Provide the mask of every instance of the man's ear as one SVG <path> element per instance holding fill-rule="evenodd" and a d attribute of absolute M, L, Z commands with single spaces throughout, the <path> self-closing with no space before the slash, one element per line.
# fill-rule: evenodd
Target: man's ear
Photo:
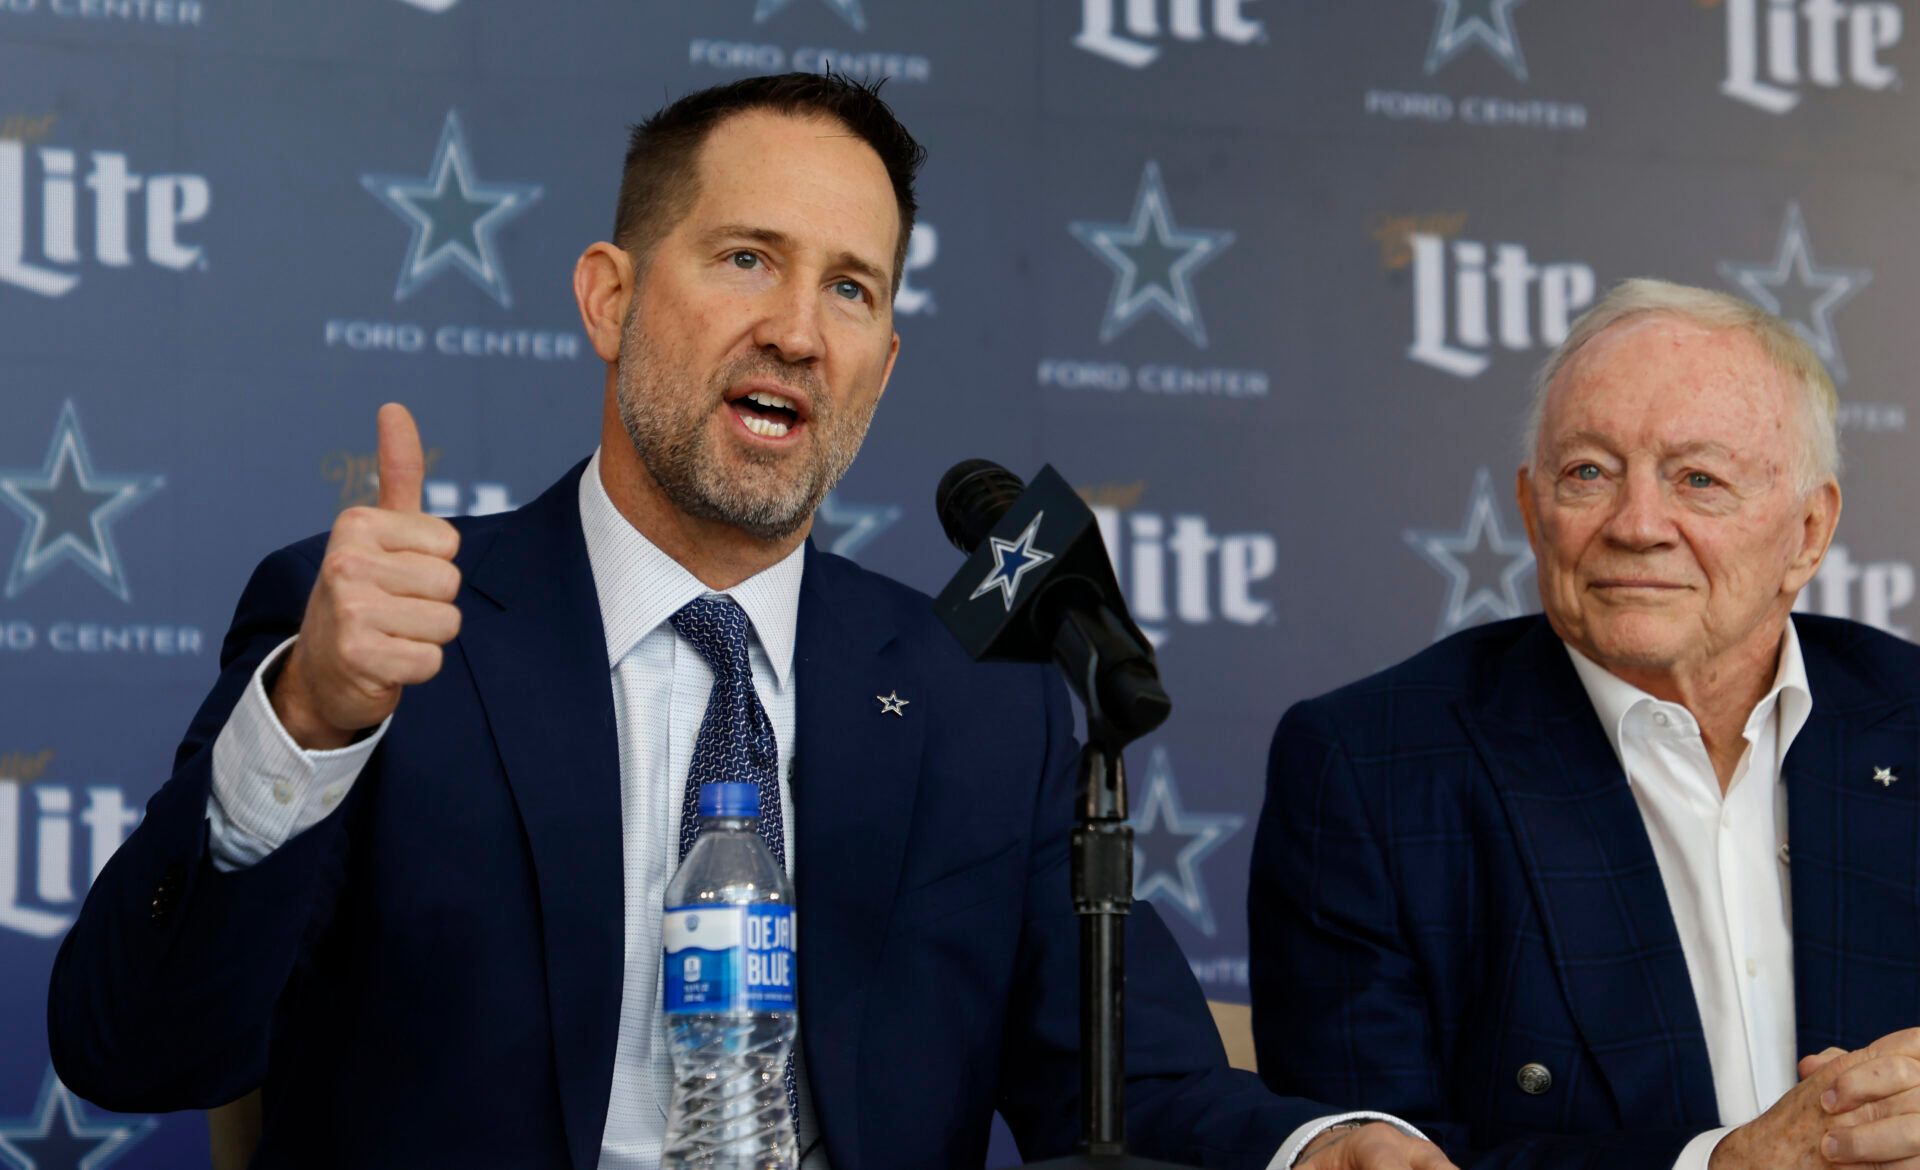
<path fill-rule="evenodd" d="M 1517 469 L 1515 484 L 1516 498 L 1530 544 L 1537 552 L 1539 545 L 1537 526 L 1538 522 L 1532 490 L 1530 465 L 1524 464 Z"/>
<path fill-rule="evenodd" d="M 1835 533 L 1842 504 L 1841 492 L 1838 483 L 1830 479 L 1811 491 L 1803 505 L 1800 546 L 1790 562 L 1782 591 L 1789 594 L 1796 593 L 1814 577 Z"/>
<path fill-rule="evenodd" d="M 885 392 L 900 351 L 901 343 L 899 335 L 896 331 L 891 337 L 889 353 L 883 370 L 879 394 L 876 397 L 876 403 Z"/>
<path fill-rule="evenodd" d="M 573 289 L 587 336 L 597 355 L 605 362 L 614 363 L 619 358 L 622 328 L 635 288 L 635 271 L 632 257 L 623 249 L 606 242 L 597 242 L 589 247 L 577 261 L 573 281 Z"/>

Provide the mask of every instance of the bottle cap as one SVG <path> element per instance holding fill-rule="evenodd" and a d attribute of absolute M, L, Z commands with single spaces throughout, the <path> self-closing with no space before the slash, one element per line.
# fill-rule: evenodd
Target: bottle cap
<path fill-rule="evenodd" d="M 754 818 L 758 816 L 760 792 L 757 784 L 741 782 L 708 782 L 702 786 L 699 801 L 699 812 L 702 817 Z"/>

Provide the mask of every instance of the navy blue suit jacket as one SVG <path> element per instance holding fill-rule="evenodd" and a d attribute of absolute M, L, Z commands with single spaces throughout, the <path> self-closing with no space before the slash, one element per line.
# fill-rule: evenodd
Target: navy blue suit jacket
<path fill-rule="evenodd" d="M 502 516 L 460 521 L 463 627 L 435 680 L 407 690 L 389 732 L 339 809 L 253 867 L 225 874 L 210 865 L 205 824 L 212 742 L 263 656 L 297 629 L 325 542 L 316 537 L 267 557 L 245 591 L 222 651 L 222 671 L 143 822 L 100 875 L 55 963 L 48 1011 L 53 1059 L 67 1085 L 106 1108 L 146 1111 L 215 1106 L 264 1084 L 265 1134 L 256 1167 L 595 1166 L 610 1094 L 622 982 L 621 820 L 615 723 L 600 616 L 577 511 L 578 467 L 530 506 Z M 792 785 L 803 1042 L 819 1117 L 836 1170 L 982 1165 L 996 1107 L 1029 1155 L 1067 1152 L 1077 1136 L 1077 937 L 1066 872 L 1075 743 L 1064 689 L 1044 670 L 970 663 L 918 592 L 809 548 L 798 618 L 796 767 Z M 1322 1110 L 1271 1096 L 1252 1075 L 1230 1071 L 1196 984 L 1166 928 L 1142 905 L 1129 930 L 1129 1124 L 1138 1149 L 1209 1166 L 1262 1167 L 1293 1127 Z M 909 698 L 905 718 L 880 716 L 877 694 Z"/>
<path fill-rule="evenodd" d="M 1250 903 L 1254 1028 L 1262 1074 L 1276 1089 L 1388 1110 L 1424 1127 L 1462 1167 L 1668 1168 L 1690 1137 L 1720 1124 L 1705 1041 L 1674 920 L 1645 827 L 1613 749 L 1564 649 L 1543 618 L 1533 616 L 1463 632 L 1383 673 L 1290 710 L 1277 729 L 1255 850 Z M 1920 1019 L 1920 648 L 1851 622 L 1796 615 L 1814 709 L 1785 759 L 1797 1025 L 1800 1054 L 1862 1045 Z M 1549 1091 L 1533 1096 L 1517 1086 L 1517 1070 L 1536 1061 L 1552 1073 Z M 1890 787 L 1871 782 L 1876 766 L 1902 777 Z"/>

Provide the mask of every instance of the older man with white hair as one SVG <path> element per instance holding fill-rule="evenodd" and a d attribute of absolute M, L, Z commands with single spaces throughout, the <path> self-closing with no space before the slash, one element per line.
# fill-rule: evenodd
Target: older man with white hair
<path fill-rule="evenodd" d="M 1390 1110 L 1422 1127 L 1462 1166 L 1758 1170 L 1873 1165 L 1920 1169 L 1920 752 L 1920 649 L 1857 623 L 1792 614 L 1796 594 L 1814 577 L 1840 517 L 1835 389 L 1817 358 L 1791 326 L 1732 296 L 1650 280 L 1620 285 L 1582 318 L 1540 373 L 1517 481 L 1545 613 L 1463 631 L 1387 671 L 1289 710 L 1275 736 L 1250 892 L 1254 1025 L 1262 1074 L 1275 1089 Z"/>

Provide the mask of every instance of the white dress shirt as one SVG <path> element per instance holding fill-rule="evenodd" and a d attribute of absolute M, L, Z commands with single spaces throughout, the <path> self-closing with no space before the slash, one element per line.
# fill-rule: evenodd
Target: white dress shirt
<path fill-rule="evenodd" d="M 712 592 L 629 524 L 604 492 L 597 451 L 580 481 L 579 508 L 606 641 L 620 760 L 625 961 L 621 1012 L 612 1087 L 599 1165 L 602 1170 L 655 1170 L 659 1165 L 671 1079 L 662 1005 L 660 932 L 665 889 L 678 863 L 678 828 L 686 778 L 714 676 L 704 659 L 667 621 L 685 603 Z M 343 799 L 392 720 L 348 748 L 309 752 L 298 747 L 274 716 L 264 683 L 294 639 L 288 639 L 264 661 L 216 741 L 209 811 L 214 864 L 226 870 L 254 864 L 287 840 L 324 819 Z M 776 735 L 788 871 L 793 857 L 791 782 L 795 720 L 794 648 L 804 548 L 728 591 L 752 621 L 750 657 L 753 681 Z M 1355 1112 L 1324 1117 L 1297 1128 L 1270 1162 L 1269 1170 L 1287 1170 L 1309 1142 L 1334 1125 L 1371 1120 L 1385 1121 L 1418 1138 L 1419 1131 L 1386 1114 Z M 830 1170 L 802 1064 L 798 1068 L 801 1170 Z"/>
<path fill-rule="evenodd" d="M 1812 701 L 1797 635 L 1789 619 L 1773 684 L 1744 723 L 1746 747 L 1723 794 L 1694 716 L 1683 706 L 1654 698 L 1568 647 L 1570 657 L 1619 759 L 1645 824 L 1678 933 L 1705 1036 L 1722 1128 L 1699 1135 L 1683 1149 L 1675 1170 L 1704 1170 L 1712 1150 L 1729 1129 L 1754 1120 L 1797 1083 L 1794 981 L 1787 854 L 1786 794 L 1780 770 L 1789 748 L 1810 714 Z"/>

